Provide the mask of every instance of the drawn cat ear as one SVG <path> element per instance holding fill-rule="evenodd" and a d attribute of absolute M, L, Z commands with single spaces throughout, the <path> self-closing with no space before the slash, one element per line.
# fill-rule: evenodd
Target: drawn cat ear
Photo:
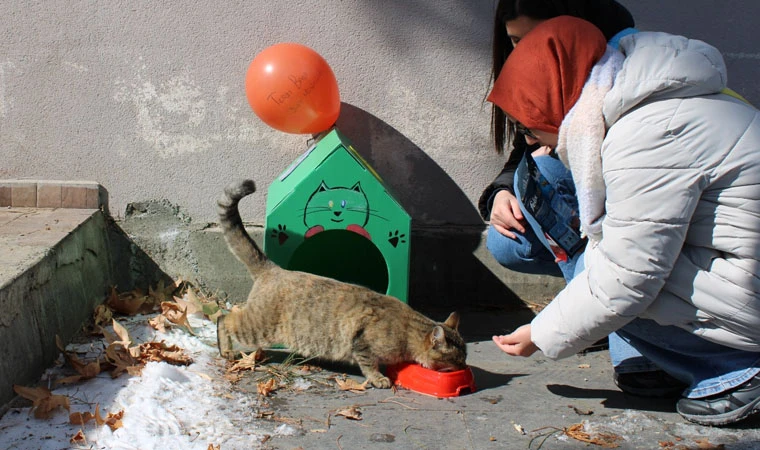
<path fill-rule="evenodd" d="M 437 347 L 445 343 L 445 333 L 442 327 L 437 325 L 433 329 L 430 335 L 431 344 L 435 347 Z"/>
<path fill-rule="evenodd" d="M 316 192 L 321 192 L 329 190 L 330 188 L 326 185 L 325 181 L 322 181 Z"/>
<path fill-rule="evenodd" d="M 352 185 L 351 190 L 358 192 L 362 192 L 362 189 L 360 185 L 360 182 L 357 182 L 353 187 Z"/>
<path fill-rule="evenodd" d="M 458 312 L 452 312 L 443 324 L 457 331 L 459 323 L 460 320 L 460 316 Z"/>

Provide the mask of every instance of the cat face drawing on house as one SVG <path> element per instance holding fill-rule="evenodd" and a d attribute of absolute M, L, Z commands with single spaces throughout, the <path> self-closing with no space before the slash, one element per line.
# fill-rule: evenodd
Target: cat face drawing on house
<path fill-rule="evenodd" d="M 323 180 L 306 202 L 303 219 L 307 229 L 305 237 L 309 237 L 326 229 L 348 229 L 371 239 L 365 228 L 370 216 L 370 207 L 368 199 L 359 182 L 355 183 L 352 187 L 329 187 Z"/>

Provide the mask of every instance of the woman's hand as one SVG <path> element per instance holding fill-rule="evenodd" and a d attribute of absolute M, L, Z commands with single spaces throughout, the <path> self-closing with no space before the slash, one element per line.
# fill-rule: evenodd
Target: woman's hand
<path fill-rule="evenodd" d="M 501 190 L 495 195 L 491 211 L 490 222 L 498 232 L 507 237 L 515 239 L 516 236 L 512 229 L 524 235 L 527 223 L 520 209 L 519 203 L 514 194 L 507 190 Z"/>
<path fill-rule="evenodd" d="M 507 354 L 514 356 L 521 356 L 528 357 L 540 349 L 531 341 L 531 327 L 529 323 L 520 327 L 512 333 L 508 335 L 498 336 L 493 336 L 493 340 L 498 347 Z"/>
<path fill-rule="evenodd" d="M 550 156 L 553 150 L 551 147 L 547 146 L 542 146 L 537 149 L 531 153 L 531 156 L 535 157 L 544 156 Z"/>

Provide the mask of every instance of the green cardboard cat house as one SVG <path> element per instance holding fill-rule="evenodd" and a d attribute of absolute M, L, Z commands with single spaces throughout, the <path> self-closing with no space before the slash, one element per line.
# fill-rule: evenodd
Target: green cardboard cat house
<path fill-rule="evenodd" d="M 269 258 L 284 268 L 312 273 L 364 286 L 407 302 L 410 253 L 411 218 L 389 191 L 380 177 L 356 151 L 347 139 L 334 127 L 288 167 L 268 188 L 264 249 Z"/>

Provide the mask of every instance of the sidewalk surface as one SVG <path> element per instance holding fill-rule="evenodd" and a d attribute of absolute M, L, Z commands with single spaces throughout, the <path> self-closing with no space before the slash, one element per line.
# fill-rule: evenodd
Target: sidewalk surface
<path fill-rule="evenodd" d="M 238 405 L 214 410 L 214 416 L 197 417 L 199 421 L 232 422 L 242 435 L 254 427 L 249 448 L 284 449 L 570 449 L 604 448 L 643 449 L 760 449 L 760 417 L 756 416 L 732 427 L 712 428 L 689 423 L 675 413 L 675 399 L 643 399 L 623 394 L 613 383 L 608 351 L 600 350 L 578 355 L 559 361 L 551 361 L 538 353 L 529 358 L 508 357 L 490 341 L 492 335 L 509 332 L 534 317 L 529 308 L 481 307 L 462 305 L 461 331 L 468 344 L 468 362 L 475 376 L 476 391 L 458 397 L 439 399 L 402 389 L 394 390 L 369 389 L 360 392 L 342 391 L 333 384 L 310 384 L 308 389 L 280 389 L 265 397 L 259 395 L 255 373 L 244 376 L 233 388 Z M 45 249 L 31 243 L 28 247 L 33 254 L 10 254 L 1 246 L 0 253 L 4 262 L 19 265 L 46 255 Z M 345 374 L 359 382 L 363 380 L 356 368 L 322 365 L 321 378 Z M 199 364 L 186 367 L 187 374 L 226 383 L 204 365 Z M 2 244 L 22 238 L 6 229 L 11 221 L 7 214 L 0 216 L 0 228 L 6 227 Z M 27 237 L 36 241 L 42 231 L 55 232 L 57 222 L 46 214 L 39 215 L 45 217 L 51 229 L 28 233 Z M 64 441 L 47 442 L 44 449 L 77 448 Z M 450 311 L 422 311 L 436 320 L 443 320 Z M 27 447 L 15 440 L 13 448 L 44 448 L 30 439 Z M 9 276 L 23 269 L 6 266 L 0 271 Z M 240 408 L 239 395 L 249 398 L 251 407 Z M 11 428 L 0 427 L 0 448 L 5 448 L 3 435 Z M 7 414 L 26 415 L 24 411 L 12 410 Z M 138 448 L 126 441 L 120 448 Z M 224 362 L 214 360 L 210 364 L 222 367 Z M 213 346 L 213 336 L 207 336 L 207 341 Z M 127 381 L 118 381 L 119 385 L 127 386 Z"/>
<path fill-rule="evenodd" d="M 468 342 L 468 362 L 474 373 L 477 386 L 476 392 L 458 397 L 439 399 L 401 389 L 396 392 L 372 389 L 360 394 L 314 390 L 295 393 L 284 391 L 272 399 L 272 408 L 281 416 L 300 420 L 304 430 L 325 428 L 325 421 L 330 415 L 330 429 L 327 433 L 294 432 L 294 436 L 278 436 L 272 448 L 336 449 L 382 448 L 395 449 L 561 449 L 604 448 L 605 443 L 624 449 L 760 449 L 760 417 L 756 416 L 731 428 L 704 427 L 684 421 L 675 411 L 675 399 L 646 399 L 623 394 L 614 384 L 607 350 L 595 351 L 554 362 L 538 353 L 529 358 L 508 357 L 490 341 L 491 334 L 515 327 L 524 321 L 525 315 L 506 311 L 465 311 L 462 320 L 463 331 Z M 361 422 L 347 420 L 333 413 L 356 404 L 361 412 Z M 570 436 L 582 437 L 582 433 L 573 432 L 573 426 L 578 424 L 598 443 L 590 444 Z"/>

